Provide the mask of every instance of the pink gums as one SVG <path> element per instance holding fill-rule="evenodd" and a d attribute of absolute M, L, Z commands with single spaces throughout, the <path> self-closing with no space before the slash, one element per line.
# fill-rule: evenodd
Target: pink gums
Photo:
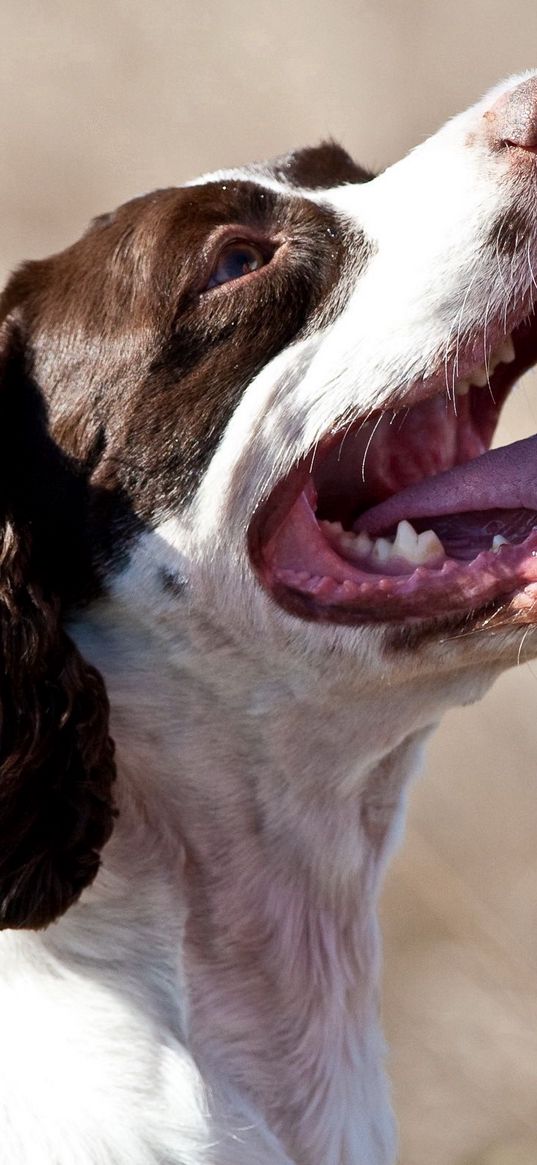
<path fill-rule="evenodd" d="M 503 545 L 499 551 L 482 551 L 468 564 L 445 558 L 436 566 L 407 567 L 407 573 L 389 574 L 374 574 L 369 566 L 360 567 L 344 558 L 324 536 L 305 493 L 301 493 L 287 518 L 267 544 L 263 556 L 265 581 L 282 602 L 282 588 L 322 607 L 314 616 L 343 622 L 356 621 L 358 610 L 362 620 L 398 619 L 412 616 L 429 618 L 478 607 L 537 581 L 537 529 L 517 546 Z"/>

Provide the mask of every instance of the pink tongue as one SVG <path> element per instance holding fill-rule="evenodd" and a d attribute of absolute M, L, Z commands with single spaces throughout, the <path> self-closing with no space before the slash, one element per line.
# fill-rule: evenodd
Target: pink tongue
<path fill-rule="evenodd" d="M 464 464 L 425 479 L 402 490 L 385 501 L 365 512 L 355 523 L 354 529 L 376 534 L 394 527 L 400 520 L 491 509 L 537 509 L 537 435 L 484 454 Z"/>

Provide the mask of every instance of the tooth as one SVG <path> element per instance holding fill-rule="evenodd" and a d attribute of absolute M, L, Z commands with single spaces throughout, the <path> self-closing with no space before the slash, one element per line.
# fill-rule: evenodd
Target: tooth
<path fill-rule="evenodd" d="M 515 357 L 515 351 L 513 342 L 510 336 L 494 351 L 490 355 L 488 365 L 489 372 L 493 372 L 500 363 L 510 363 L 514 361 Z"/>
<path fill-rule="evenodd" d="M 392 543 L 389 539 L 380 537 L 375 540 L 372 546 L 371 557 L 376 563 L 385 563 L 394 558 L 403 558 L 406 562 L 416 565 L 423 565 L 445 557 L 444 549 L 440 540 L 433 530 L 426 531 L 418 535 L 410 523 L 403 519 L 398 525 L 395 541 Z"/>
<path fill-rule="evenodd" d="M 499 348 L 497 351 L 491 353 L 489 359 L 488 364 L 488 368 L 489 374 L 495 371 L 496 367 L 502 362 L 502 359 Z"/>
<path fill-rule="evenodd" d="M 347 557 L 354 559 L 361 559 L 370 555 L 373 544 L 372 540 L 366 532 L 356 534 L 350 531 L 344 531 L 338 538 L 338 544 L 344 550 Z"/>
<path fill-rule="evenodd" d="M 470 384 L 468 380 L 462 379 L 456 383 L 455 388 L 455 395 L 458 397 L 466 396 L 469 392 L 470 388 Z"/>
<path fill-rule="evenodd" d="M 393 554 L 412 562 L 417 549 L 418 541 L 418 536 L 412 525 L 406 520 L 401 520 L 398 525 L 395 540 L 393 546 Z"/>
<path fill-rule="evenodd" d="M 372 549 L 372 557 L 375 562 L 384 563 L 388 561 L 392 555 L 392 544 L 388 539 L 380 537 L 375 540 Z"/>
<path fill-rule="evenodd" d="M 441 541 L 433 530 L 427 530 L 418 535 L 417 544 L 417 556 L 414 561 L 421 564 L 435 560 L 437 560 L 441 557 L 445 557 L 445 552 Z"/>
<path fill-rule="evenodd" d="M 501 362 L 506 363 L 512 363 L 515 359 L 515 350 L 512 338 L 510 335 L 497 350 L 497 353 Z"/>
<path fill-rule="evenodd" d="M 409 563 L 421 565 L 446 556 L 440 539 L 432 529 L 418 535 L 409 521 L 403 520 L 398 525 L 392 556 L 401 556 Z"/>
<path fill-rule="evenodd" d="M 498 552 L 502 545 L 510 545 L 509 541 L 503 536 L 498 534 L 493 537 L 492 542 L 492 551 Z"/>
<path fill-rule="evenodd" d="M 487 364 L 483 364 L 470 373 L 468 379 L 469 383 L 479 387 L 483 387 L 488 384 L 489 378 L 500 363 L 512 363 L 515 359 L 515 350 L 512 337 L 508 336 L 498 347 L 496 350 L 490 353 Z M 456 395 L 464 395 L 464 389 L 460 392 L 458 383 L 455 388 Z M 466 382 L 463 379 L 459 384 L 463 386 Z"/>
<path fill-rule="evenodd" d="M 471 372 L 469 378 L 471 383 L 479 387 L 485 387 L 488 383 L 488 373 L 484 364 Z"/>
<path fill-rule="evenodd" d="M 366 532 L 362 532 L 356 536 L 354 546 L 357 554 L 364 557 L 367 556 L 371 553 L 373 544 L 372 540 Z"/>

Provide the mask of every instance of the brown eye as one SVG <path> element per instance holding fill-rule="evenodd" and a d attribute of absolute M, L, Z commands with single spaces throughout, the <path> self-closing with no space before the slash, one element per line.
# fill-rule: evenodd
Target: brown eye
<path fill-rule="evenodd" d="M 250 243 L 237 241 L 227 245 L 221 252 L 211 276 L 207 284 L 207 288 L 215 287 L 241 278 L 265 266 L 268 260 L 259 247 Z"/>

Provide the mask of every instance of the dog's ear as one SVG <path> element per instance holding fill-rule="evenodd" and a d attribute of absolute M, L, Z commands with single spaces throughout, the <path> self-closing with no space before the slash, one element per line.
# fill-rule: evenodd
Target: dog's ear
<path fill-rule="evenodd" d="M 61 542 L 72 535 L 65 515 L 69 510 L 66 464 L 47 432 L 46 413 L 38 388 L 34 384 L 19 323 L 11 316 L 0 326 L 0 928 L 41 928 L 62 914 L 94 878 L 99 866 L 101 848 L 111 833 L 114 815 L 111 792 L 114 775 L 113 745 L 108 732 L 108 702 L 103 682 L 97 671 L 85 662 L 61 625 L 65 596 L 62 592 Z M 74 546 L 63 547 L 64 562 L 77 554 Z"/>

